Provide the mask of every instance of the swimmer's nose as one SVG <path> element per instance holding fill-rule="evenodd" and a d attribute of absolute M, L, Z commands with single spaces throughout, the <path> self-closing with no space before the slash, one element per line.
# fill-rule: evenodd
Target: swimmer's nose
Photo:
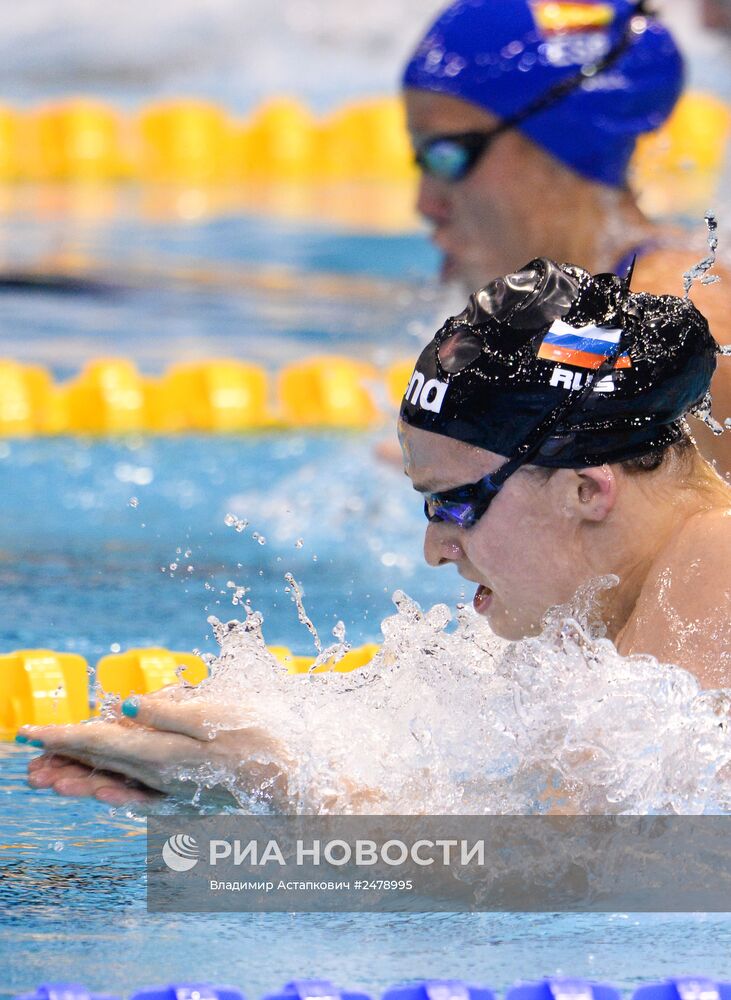
<path fill-rule="evenodd" d="M 416 207 L 418 212 L 426 219 L 438 225 L 446 223 L 449 218 L 450 206 L 448 192 L 448 188 L 445 183 L 423 173 L 420 178 Z"/>
<path fill-rule="evenodd" d="M 460 561 L 464 555 L 462 548 L 456 536 L 456 532 L 460 530 L 454 526 L 441 522 L 429 523 L 426 529 L 424 543 L 424 556 L 427 563 L 434 567 Z"/>

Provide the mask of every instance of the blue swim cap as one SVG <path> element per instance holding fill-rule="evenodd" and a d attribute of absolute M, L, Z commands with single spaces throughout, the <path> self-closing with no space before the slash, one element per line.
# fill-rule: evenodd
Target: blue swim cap
<path fill-rule="evenodd" d="M 624 186 L 629 163 L 638 134 L 656 129 L 670 114 L 683 86 L 683 60 L 669 31 L 650 15 L 638 16 L 638 3 L 627 0 L 564 2 L 549 0 L 456 0 L 434 22 L 418 46 L 403 75 L 403 87 L 444 93 L 475 104 L 504 119 L 522 111 L 553 87 L 605 58 L 626 37 L 630 44 L 613 63 L 547 108 L 519 123 L 520 131 L 582 176 L 613 186 Z"/>

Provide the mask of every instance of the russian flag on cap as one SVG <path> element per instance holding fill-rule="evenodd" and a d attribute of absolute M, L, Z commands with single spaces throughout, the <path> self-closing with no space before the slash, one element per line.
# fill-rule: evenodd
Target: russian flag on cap
<path fill-rule="evenodd" d="M 572 327 L 560 319 L 554 321 L 539 347 L 537 353 L 538 358 L 570 365 L 584 369 L 597 370 L 612 354 L 619 343 L 623 331 L 618 328 L 602 327 L 591 325 L 580 327 Z M 617 357 L 614 368 L 631 368 L 633 363 L 626 352 Z"/>
<path fill-rule="evenodd" d="M 703 977 L 694 977 L 689 976 L 670 979 L 663 983 L 658 983 L 640 987 L 633 995 L 632 1000 L 731 1000 L 731 983 L 725 982 L 716 982 Z"/>
<path fill-rule="evenodd" d="M 620 993 L 614 988 L 608 985 L 576 979 L 560 978 L 552 978 L 537 982 L 518 985 L 507 992 L 505 1000 L 620 1000 Z"/>

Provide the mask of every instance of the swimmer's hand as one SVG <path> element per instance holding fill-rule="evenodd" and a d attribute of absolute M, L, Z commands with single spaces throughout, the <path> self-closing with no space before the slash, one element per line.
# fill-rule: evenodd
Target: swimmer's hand
<path fill-rule="evenodd" d="M 51 789 L 60 796 L 91 797 L 110 806 L 139 805 L 151 805 L 162 800 L 164 796 L 140 783 L 105 770 L 98 770 L 58 754 L 46 753 L 28 763 L 28 783 L 35 789 Z"/>
<path fill-rule="evenodd" d="M 208 791 L 206 799 L 233 805 L 250 796 L 270 803 L 274 809 L 285 811 L 289 804 L 286 776 L 293 766 L 278 740 L 241 712 L 236 713 L 236 728 L 231 728 L 231 705 L 201 697 L 182 697 L 176 688 L 128 701 L 128 711 L 135 708 L 134 717 L 64 726 L 23 726 L 19 735 L 40 743 L 47 753 L 31 764 L 29 782 L 35 787 L 51 787 L 60 794 L 94 796 L 110 804 L 134 801 L 150 802 L 161 793 L 189 798 L 202 784 Z"/>

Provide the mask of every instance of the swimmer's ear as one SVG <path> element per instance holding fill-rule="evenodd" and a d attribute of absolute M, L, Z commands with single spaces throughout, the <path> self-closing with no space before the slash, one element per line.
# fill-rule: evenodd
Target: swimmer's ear
<path fill-rule="evenodd" d="M 575 479 L 574 492 L 577 512 L 582 519 L 598 522 L 603 521 L 614 507 L 617 497 L 617 482 L 612 468 L 608 465 L 574 470 Z"/>

